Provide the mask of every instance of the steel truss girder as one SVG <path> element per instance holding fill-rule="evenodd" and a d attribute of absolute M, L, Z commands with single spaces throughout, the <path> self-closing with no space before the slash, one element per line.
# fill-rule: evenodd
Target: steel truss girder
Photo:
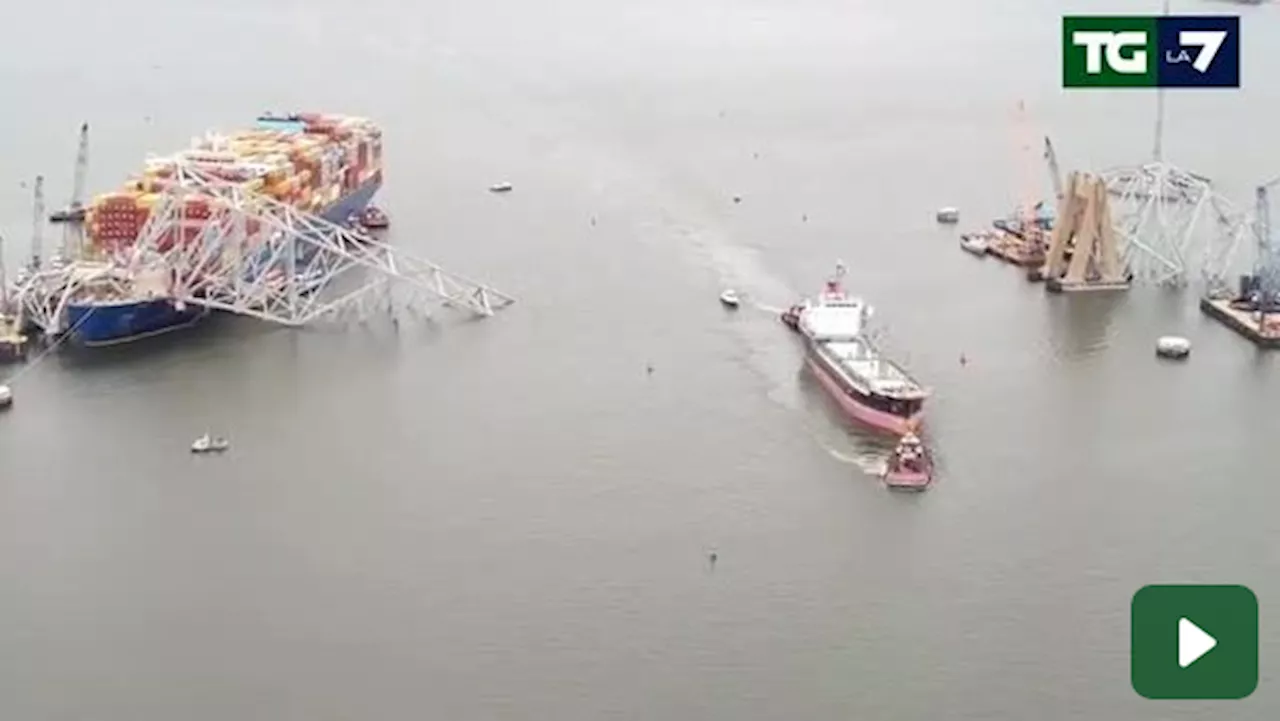
<path fill-rule="evenodd" d="M 253 317 L 294 327 L 369 305 L 372 297 L 392 304 L 399 299 L 407 312 L 423 311 L 434 302 L 488 316 L 514 302 L 511 296 L 358 232 L 337 225 L 273 199 L 212 178 L 193 167 L 179 166 L 173 183 L 166 188 L 134 244 L 110 260 L 131 275 L 156 267 L 165 268 L 174 300 Z M 190 218 L 188 201 L 201 199 L 210 209 L 208 218 Z"/>
<path fill-rule="evenodd" d="M 1112 169 L 1102 173 L 1116 209 L 1114 225 L 1122 241 L 1125 260 L 1135 277 L 1162 285 L 1184 286 L 1192 269 L 1197 271 L 1210 287 L 1221 282 L 1237 246 L 1238 213 L 1229 201 L 1214 191 L 1209 180 L 1161 162 L 1155 162 L 1140 166 Z"/>

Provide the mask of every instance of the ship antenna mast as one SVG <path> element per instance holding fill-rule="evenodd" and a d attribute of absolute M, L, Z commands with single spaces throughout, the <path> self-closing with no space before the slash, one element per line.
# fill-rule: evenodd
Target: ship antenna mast
<path fill-rule="evenodd" d="M 37 176 L 35 182 L 33 204 L 33 229 L 31 245 L 31 267 L 36 270 L 40 267 L 42 259 L 43 233 L 45 218 L 45 205 L 43 187 L 44 180 L 43 176 Z"/>
<path fill-rule="evenodd" d="M 1156 114 L 1153 147 L 1153 161 L 1157 163 L 1163 162 L 1162 154 L 1165 108 L 1165 87 L 1158 87 L 1156 95 Z M 1170 0 L 1164 0 L 1162 12 L 1164 16 L 1170 15 Z"/>

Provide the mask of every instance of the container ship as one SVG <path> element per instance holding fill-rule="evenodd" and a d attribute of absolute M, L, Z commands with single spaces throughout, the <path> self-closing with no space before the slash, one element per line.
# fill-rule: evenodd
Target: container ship
<path fill-rule="evenodd" d="M 824 389 L 836 402 L 847 418 L 876 430 L 901 435 L 916 431 L 923 420 L 923 408 L 928 392 L 905 371 L 883 355 L 865 335 L 865 327 L 872 309 L 860 298 L 846 294 L 841 283 L 845 268 L 838 266 L 836 274 L 815 302 L 801 304 L 788 311 L 797 315 L 795 327 L 805 339 L 806 364 Z"/>
<path fill-rule="evenodd" d="M 382 132 L 378 125 L 365 118 L 313 113 L 260 116 L 254 127 L 226 134 L 210 132 L 173 156 L 149 159 L 143 173 L 129 180 L 121 191 L 98 196 L 86 208 L 85 235 L 91 254 L 110 255 L 130 248 L 136 241 L 163 191 L 174 181 L 177 164 L 197 168 L 217 180 L 240 184 L 250 192 L 260 193 L 338 225 L 364 212 L 382 185 Z M 73 342 L 87 347 L 123 343 L 194 325 L 209 311 L 174 300 L 166 273 L 161 270 L 89 285 L 68 302 L 66 324 Z M 171 242 L 190 242 L 197 238 L 213 212 L 207 198 L 189 197 Z M 300 244 L 300 252 L 312 246 Z"/>

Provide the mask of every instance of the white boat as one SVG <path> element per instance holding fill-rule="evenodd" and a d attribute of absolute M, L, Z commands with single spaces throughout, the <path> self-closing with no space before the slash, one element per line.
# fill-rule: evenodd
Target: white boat
<path fill-rule="evenodd" d="M 959 220 L 959 209 L 954 207 L 943 207 L 938 210 L 936 214 L 936 219 L 938 223 L 947 224 L 956 224 Z"/>
<path fill-rule="evenodd" d="M 514 188 L 510 182 L 500 182 L 490 186 L 489 190 L 496 193 L 507 192 L 511 191 Z"/>
<path fill-rule="evenodd" d="M 0 385 L 0 409 L 6 409 L 12 406 L 13 402 L 13 395 L 9 386 L 5 385 Z"/>
<path fill-rule="evenodd" d="M 985 235 L 977 233 L 961 235 L 959 242 L 962 250 L 978 256 L 987 256 L 989 248 L 989 242 Z"/>
<path fill-rule="evenodd" d="M 206 453 L 221 452 L 229 449 L 229 443 L 226 439 L 211 437 L 208 433 L 194 440 L 191 446 L 192 453 Z"/>
<path fill-rule="evenodd" d="M 737 308 L 740 306 L 741 302 L 740 298 L 736 292 L 730 288 L 720 294 L 719 299 L 722 304 L 730 308 Z"/>
<path fill-rule="evenodd" d="M 1165 336 L 1157 339 L 1156 350 L 1157 355 L 1161 357 L 1175 359 L 1183 359 L 1187 357 L 1191 350 L 1191 344 L 1189 340 L 1183 337 L 1173 336 Z"/>
<path fill-rule="evenodd" d="M 862 336 L 865 326 L 872 313 L 870 306 L 860 297 L 849 295 L 844 289 L 842 281 L 846 268 L 838 262 L 835 274 L 826 284 L 821 294 L 813 301 L 806 301 L 797 308 L 797 330 L 810 339 L 818 341 L 845 341 L 857 339 Z"/>

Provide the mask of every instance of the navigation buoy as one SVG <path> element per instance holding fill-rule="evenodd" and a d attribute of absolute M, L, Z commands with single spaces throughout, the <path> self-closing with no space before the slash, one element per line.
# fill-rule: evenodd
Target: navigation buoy
<path fill-rule="evenodd" d="M 1189 354 L 1191 350 L 1191 345 L 1189 340 L 1185 338 L 1176 336 L 1165 336 L 1157 339 L 1156 352 L 1159 357 L 1174 359 L 1185 359 Z"/>

